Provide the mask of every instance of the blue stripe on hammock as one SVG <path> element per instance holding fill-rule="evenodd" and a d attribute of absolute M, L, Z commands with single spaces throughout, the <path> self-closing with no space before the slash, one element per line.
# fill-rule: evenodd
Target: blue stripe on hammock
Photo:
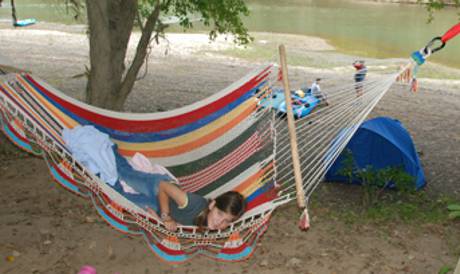
<path fill-rule="evenodd" d="M 114 227 L 114 228 L 126 233 L 133 234 L 141 234 L 138 232 L 134 232 L 130 230 L 129 229 L 127 226 L 121 224 L 115 220 L 105 213 L 106 212 L 102 209 L 93 201 L 93 203 L 96 208 L 98 212 L 110 225 Z"/>
<path fill-rule="evenodd" d="M 133 234 L 141 234 L 140 232 L 136 231 L 132 231 L 126 226 L 121 224 L 105 213 L 106 212 L 102 209 L 93 201 L 93 203 L 97 210 L 100 215 L 111 225 L 115 228 L 123 232 Z M 51 173 L 58 182 L 64 187 L 70 190 L 83 196 L 88 197 L 88 195 L 80 191 L 79 188 L 69 182 L 59 174 L 53 166 L 49 165 L 49 166 Z"/>
<path fill-rule="evenodd" d="M 183 262 L 187 260 L 189 258 L 185 255 L 170 255 L 164 252 L 155 245 L 156 244 L 149 243 L 149 245 L 152 250 L 152 251 L 165 260 L 169 262 Z"/>
<path fill-rule="evenodd" d="M 9 128 L 6 124 L 7 123 L 4 123 L 3 128 L 4 132 L 8 134 L 8 135 L 16 145 L 24 149 L 25 150 L 32 152 L 33 150 L 30 144 L 28 144 L 18 138 Z"/>
<path fill-rule="evenodd" d="M 246 198 L 246 200 L 248 203 L 257 198 L 258 196 L 262 195 L 272 189 L 273 189 L 273 185 L 270 183 L 268 183 L 259 188 L 254 192 Z"/>
<path fill-rule="evenodd" d="M 221 253 L 217 254 L 216 258 L 228 261 L 238 261 L 243 259 L 247 257 L 253 252 L 254 246 L 249 246 L 239 253 L 231 254 Z"/>
<path fill-rule="evenodd" d="M 72 191 L 81 195 L 85 196 L 79 189 L 79 188 L 74 185 L 70 183 L 59 174 L 53 166 L 49 165 L 51 173 L 56 180 L 62 185 L 66 188 Z"/>
<path fill-rule="evenodd" d="M 15 105 L 21 109 L 26 115 L 27 118 L 32 119 L 39 127 L 40 125 L 41 130 L 47 133 L 49 137 L 50 137 L 59 144 L 60 144 L 70 153 L 63 143 L 58 140 L 54 135 L 39 122 L 36 119 L 36 118 L 31 115 L 29 111 L 28 111 L 14 98 L 10 95 L 7 91 L 0 87 L 0 91 L 2 91 L 9 99 L 13 101 Z"/>
<path fill-rule="evenodd" d="M 253 96 L 254 93 L 267 82 L 263 81 L 258 85 L 247 92 L 227 106 L 197 121 L 187 125 L 173 129 L 165 130 L 159 132 L 141 133 L 133 133 L 115 130 L 101 126 L 86 120 L 80 117 L 66 109 L 45 94 L 29 80 L 26 78 L 22 78 L 26 81 L 49 102 L 61 111 L 82 125 L 94 125 L 99 130 L 109 135 L 113 138 L 120 141 L 125 141 L 133 143 L 140 143 L 158 141 L 166 140 L 172 138 L 185 134 L 207 125 L 233 110 L 245 101 Z"/>

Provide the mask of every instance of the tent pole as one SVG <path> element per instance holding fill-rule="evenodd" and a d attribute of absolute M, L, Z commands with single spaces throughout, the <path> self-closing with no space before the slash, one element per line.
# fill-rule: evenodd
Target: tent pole
<path fill-rule="evenodd" d="M 290 138 L 291 150 L 295 179 L 297 196 L 297 202 L 298 206 L 302 209 L 306 207 L 305 198 L 305 194 L 304 190 L 302 186 L 302 178 L 299 159 L 297 141 L 296 131 L 294 117 L 292 107 L 291 97 L 288 76 L 286 56 L 285 45 L 279 45 L 280 62 L 282 71 L 282 77 L 284 88 L 288 125 Z"/>

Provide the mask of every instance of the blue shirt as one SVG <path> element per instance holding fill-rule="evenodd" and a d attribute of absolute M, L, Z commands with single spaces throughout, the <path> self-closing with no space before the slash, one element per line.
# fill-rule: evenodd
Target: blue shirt
<path fill-rule="evenodd" d="M 198 215 L 208 206 L 208 201 L 203 197 L 194 193 L 187 193 L 187 202 L 184 208 L 180 208 L 174 200 L 170 199 L 169 205 L 170 209 L 170 216 L 178 223 L 182 225 L 196 225 L 195 220 Z"/>

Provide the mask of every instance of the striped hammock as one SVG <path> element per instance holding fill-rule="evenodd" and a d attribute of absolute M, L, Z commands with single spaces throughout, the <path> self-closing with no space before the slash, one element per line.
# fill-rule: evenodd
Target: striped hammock
<path fill-rule="evenodd" d="M 234 84 L 210 97 L 189 106 L 171 111 L 153 114 L 117 113 L 93 107 L 66 96 L 43 81 L 29 74 L 9 74 L 1 77 L 0 93 L 1 127 L 10 140 L 26 151 L 45 158 L 54 180 L 70 191 L 91 200 L 100 215 L 114 228 L 124 233 L 143 236 L 154 253 L 169 262 L 183 262 L 198 254 L 228 261 L 242 260 L 253 253 L 256 241 L 267 228 L 270 215 L 275 206 L 272 201 L 276 196 L 274 179 L 273 126 L 270 112 L 257 106 L 258 99 L 269 87 L 269 77 L 274 72 L 272 64 L 256 69 Z M 64 144 L 61 134 L 64 128 L 71 129 L 78 125 L 93 125 L 99 130 L 110 135 L 113 141 L 118 144 L 121 155 L 128 157 L 139 151 L 152 161 L 168 168 L 180 180 L 181 189 L 211 198 L 230 190 L 238 191 L 245 196 L 248 204 L 247 211 L 242 218 L 223 231 L 197 231 L 196 227 L 180 226 L 177 232 L 167 231 L 159 220 L 154 219 L 143 210 L 123 197 L 76 161 Z"/>
<path fill-rule="evenodd" d="M 254 252 L 257 240 L 267 229 L 271 214 L 275 208 L 297 198 L 292 155 L 285 118 L 277 117 L 266 103 L 274 97 L 273 91 L 280 87 L 278 66 L 271 64 L 257 68 L 225 89 L 197 103 L 171 111 L 152 114 L 137 114 L 112 112 L 87 105 L 65 95 L 31 74 L 8 74 L 0 77 L 0 120 L 2 130 L 11 141 L 28 152 L 44 157 L 55 181 L 70 191 L 91 200 L 97 211 L 107 223 L 123 233 L 143 236 L 154 254 L 169 263 L 182 263 L 199 254 L 225 261 L 238 261 L 247 258 Z M 78 125 L 93 125 L 102 132 L 109 134 L 124 156 L 129 157 L 140 151 L 153 162 L 167 167 L 179 180 L 182 189 L 211 198 L 230 190 L 236 190 L 244 195 L 248 203 L 247 212 L 227 229 L 215 231 L 200 231 L 195 227 L 180 226 L 176 232 L 167 231 L 162 223 L 137 206 L 126 199 L 76 161 L 66 147 L 60 135 L 64 128 L 70 129 Z M 382 75 L 369 73 L 365 81 L 354 83 L 352 74 L 322 87 L 327 91 L 320 104 L 312 113 L 295 121 L 301 170 L 303 197 L 307 200 L 356 130 L 398 77 L 410 68 L 410 64 L 396 72 Z M 306 210 L 303 218 L 309 219 Z"/>

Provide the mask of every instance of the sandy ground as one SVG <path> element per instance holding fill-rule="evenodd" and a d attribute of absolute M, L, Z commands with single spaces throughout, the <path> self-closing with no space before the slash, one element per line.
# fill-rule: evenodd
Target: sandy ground
<path fill-rule="evenodd" d="M 107 225 L 99 218 L 89 202 L 70 194 L 52 182 L 44 161 L 19 152 L 0 136 L 0 198 L 2 206 L 0 210 L 0 273 L 76 273 L 81 266 L 87 264 L 96 266 L 99 273 L 357 273 L 436 273 L 445 265 L 454 266 L 460 254 L 460 223 L 422 224 L 393 223 L 357 225 L 333 217 L 333 207 L 351 203 L 357 192 L 357 188 L 337 185 L 323 185 L 318 190 L 319 200 L 312 213 L 312 228 L 307 232 L 300 232 L 296 226 L 298 213 L 294 205 L 277 210 L 270 226 L 252 259 L 239 263 L 219 263 L 206 258 L 199 258 L 180 266 L 165 265 L 153 256 L 142 239 L 124 236 Z M 168 36 L 169 43 L 152 52 L 146 77 L 137 83 L 126 104 L 127 111 L 161 111 L 185 105 L 203 98 L 223 88 L 243 75 L 258 63 L 219 55 L 219 51 L 236 47 L 223 39 L 209 45 L 206 35 L 181 34 Z M 460 200 L 459 178 L 460 126 L 458 122 L 460 106 L 460 84 L 456 81 L 432 81 L 424 80 L 417 95 L 410 93 L 407 86 L 394 85 L 370 116 L 387 115 L 401 120 L 411 133 L 424 166 L 428 184 L 425 190 L 434 200 L 445 194 Z M 0 25 L 0 54 L 15 65 L 31 71 L 68 94 L 80 99 L 85 86 L 85 78 L 73 77 L 81 74 L 88 63 L 88 48 L 83 27 L 40 24 L 31 28 L 14 30 L 6 25 Z M 298 47 L 300 40 L 310 58 L 327 58 L 332 55 L 346 67 L 355 58 L 334 52 L 332 47 L 319 38 L 290 36 L 286 41 L 295 41 L 288 49 Z M 302 68 L 297 78 L 308 73 L 326 78 L 341 72 L 340 67 L 330 69 Z M 390 63 L 395 60 L 369 60 L 369 65 Z M 16 258 L 12 263 L 4 259 L 11 255 Z"/>

